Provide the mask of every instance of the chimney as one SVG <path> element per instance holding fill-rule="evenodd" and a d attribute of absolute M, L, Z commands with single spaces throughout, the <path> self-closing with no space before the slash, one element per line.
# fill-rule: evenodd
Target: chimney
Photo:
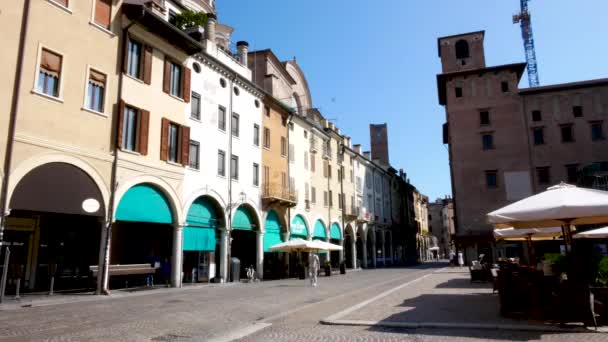
<path fill-rule="evenodd" d="M 240 41 L 238 42 L 237 43 L 237 47 L 240 63 L 246 66 L 248 65 L 248 54 L 249 46 L 248 42 L 244 41 Z"/>
<path fill-rule="evenodd" d="M 338 135 L 340 135 L 341 132 L 339 128 L 337 127 L 335 127 L 335 130 Z"/>
<path fill-rule="evenodd" d="M 358 154 L 362 154 L 361 144 L 360 146 L 360 144 L 357 144 L 353 145 L 354 149 Z"/>
<path fill-rule="evenodd" d="M 205 38 L 213 43 L 216 43 L 216 31 L 217 17 L 216 15 L 212 13 L 208 13 L 207 16 L 207 22 L 205 28 Z"/>
<path fill-rule="evenodd" d="M 366 159 L 371 160 L 371 152 L 369 151 L 364 151 L 363 154 Z"/>

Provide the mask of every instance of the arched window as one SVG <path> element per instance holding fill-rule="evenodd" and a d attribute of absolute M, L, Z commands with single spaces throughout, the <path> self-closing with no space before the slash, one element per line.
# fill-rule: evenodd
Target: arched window
<path fill-rule="evenodd" d="M 469 45 L 467 41 L 463 40 L 460 40 L 455 43 L 456 57 L 458 59 L 462 59 L 470 57 L 469 50 Z"/>

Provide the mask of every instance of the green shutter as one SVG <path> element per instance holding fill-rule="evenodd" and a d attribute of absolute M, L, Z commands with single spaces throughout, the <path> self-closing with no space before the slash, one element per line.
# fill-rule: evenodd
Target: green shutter
<path fill-rule="evenodd" d="M 313 236 L 313 240 L 314 238 L 318 239 L 325 240 L 327 236 L 326 233 L 325 225 L 324 224 L 321 220 L 317 220 L 315 223 Z"/>
<path fill-rule="evenodd" d="M 301 216 L 302 215 L 296 215 L 292 221 L 290 228 L 291 235 L 290 239 L 300 238 L 304 239 L 307 239 L 308 235 L 308 229 L 304 220 Z"/>
<path fill-rule="evenodd" d="M 170 224 L 173 223 L 173 215 L 170 204 L 166 197 L 162 192 L 151 185 L 147 184 L 139 184 L 132 187 L 125 193 L 121 199 L 116 212 L 116 220 L 123 221 L 139 222 L 160 223 Z"/>
<path fill-rule="evenodd" d="M 253 216 L 248 208 L 241 206 L 236 211 L 233 221 L 232 225 L 232 229 L 239 230 L 254 230 L 254 225 L 255 227 Z"/>
<path fill-rule="evenodd" d="M 269 248 L 275 245 L 283 242 L 281 238 L 281 234 L 280 221 L 278 216 L 274 210 L 271 210 L 268 214 L 266 218 L 265 224 L 264 243 L 264 252 L 270 252 Z"/>
<path fill-rule="evenodd" d="M 333 223 L 331 227 L 330 235 L 330 239 L 337 240 L 341 240 L 341 233 L 340 228 L 337 223 Z"/>
<path fill-rule="evenodd" d="M 189 227 L 185 227 L 183 234 L 183 251 L 207 251 L 211 252 L 215 251 L 216 243 L 216 238 L 215 229 L 211 228 Z"/>

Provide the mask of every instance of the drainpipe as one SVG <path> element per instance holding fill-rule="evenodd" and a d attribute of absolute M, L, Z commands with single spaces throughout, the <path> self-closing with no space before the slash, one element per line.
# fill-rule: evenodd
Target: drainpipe
<path fill-rule="evenodd" d="M 7 209 L 7 202 L 9 179 L 11 170 L 15 131 L 16 131 L 16 122 L 19 106 L 19 93 L 21 82 L 22 71 L 24 60 L 25 43 L 26 41 L 30 10 L 30 0 L 24 0 L 23 11 L 20 32 L 19 45 L 17 55 L 17 63 L 15 71 L 15 79 L 13 84 L 12 99 L 10 113 L 5 155 L 2 184 L 0 195 L 0 253 L 3 245 L 3 236 L 6 223 Z"/>
<path fill-rule="evenodd" d="M 98 270 L 98 278 L 96 294 L 102 294 L 109 295 L 109 274 L 110 254 L 112 227 L 114 219 L 114 206 L 117 184 L 118 154 L 118 134 L 120 123 L 119 119 L 120 113 L 116 116 L 115 125 L 115 133 L 113 151 L 113 156 L 110 186 L 110 196 L 107 211 L 107 217 L 104 223 L 104 227 L 102 233 L 103 245 L 103 254 L 100 255 L 100 259 Z M 140 18 L 133 20 L 123 29 L 121 46 L 118 50 L 118 56 L 121 60 L 119 74 L 117 96 L 118 102 L 122 99 L 124 60 L 122 57 L 126 51 L 126 43 L 128 39 L 128 33 L 130 29 L 138 20 L 144 16 L 143 11 Z"/>
<path fill-rule="evenodd" d="M 285 227 L 287 231 L 285 237 L 289 236 L 290 234 L 291 212 L 291 208 L 289 205 L 287 208 L 287 220 L 286 224 L 287 226 Z M 289 147 L 290 137 L 290 132 L 289 125 L 292 123 L 294 114 L 291 111 L 288 115 L 287 122 L 287 143 Z M 288 157 L 287 166 L 287 170 L 288 180 L 291 179 L 291 169 L 289 159 Z M 284 253 L 285 258 L 284 261 L 287 265 L 287 268 L 289 268 L 289 253 Z M 287 277 L 289 277 L 289 270 L 288 273 Z M 294 149 L 294 154 L 295 152 L 295 147 Z"/>
<path fill-rule="evenodd" d="M 346 205 L 344 197 L 344 193 L 343 180 L 345 176 L 344 175 L 341 170 L 342 176 L 340 180 L 340 192 L 343 200 L 342 207 L 342 215 L 341 219 L 342 227 L 341 241 L 342 251 L 341 250 L 339 254 L 340 256 L 339 264 L 340 263 L 344 262 L 344 241 L 345 223 Z M 344 144 L 341 144 L 341 150 L 343 158 L 344 163 L 345 148 Z M 331 227 L 330 229 L 330 236 L 331 234 Z"/>

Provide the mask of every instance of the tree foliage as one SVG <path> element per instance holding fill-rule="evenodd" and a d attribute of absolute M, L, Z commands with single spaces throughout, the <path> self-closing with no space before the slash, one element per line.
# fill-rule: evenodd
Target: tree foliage
<path fill-rule="evenodd" d="M 201 26 L 205 26 L 207 19 L 207 15 L 202 12 L 196 12 L 189 10 L 187 10 L 175 16 L 175 26 L 183 30 L 192 27 Z"/>

